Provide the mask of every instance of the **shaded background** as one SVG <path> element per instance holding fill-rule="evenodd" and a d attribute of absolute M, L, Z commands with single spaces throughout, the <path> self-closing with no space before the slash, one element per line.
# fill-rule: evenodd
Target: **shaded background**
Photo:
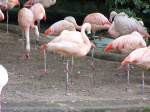
<path fill-rule="evenodd" d="M 107 17 L 109 17 L 109 12 L 110 14 L 111 10 L 115 10 L 118 12 L 124 11 L 125 12 L 130 16 L 136 17 L 137 19 L 141 19 L 144 21 L 145 25 L 148 29 L 149 32 L 150 26 L 150 0 L 57 0 L 56 4 L 50 7 L 51 8 L 46 8 L 47 17 L 47 21 L 46 23 L 42 21 L 42 27 L 45 29 L 44 27 L 48 27 L 49 26 L 53 23 L 67 16 L 74 16 L 76 19 L 78 24 L 81 25 L 84 18 L 87 14 L 94 12 L 98 12 L 102 13 Z M 9 11 L 10 16 L 9 17 L 10 22 L 16 24 L 17 24 L 17 14 L 19 9 L 20 8 L 16 7 L 15 8 Z M 26 1 L 26 0 L 20 0 L 21 4 L 20 9 Z"/>

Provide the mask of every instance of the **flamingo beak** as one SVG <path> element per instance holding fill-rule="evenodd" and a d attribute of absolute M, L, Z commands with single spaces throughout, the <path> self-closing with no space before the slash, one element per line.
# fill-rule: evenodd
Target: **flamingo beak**
<path fill-rule="evenodd" d="M 52 33 L 52 29 L 48 28 L 49 29 L 45 30 L 44 35 L 47 37 L 48 36 L 51 31 Z"/>
<path fill-rule="evenodd" d="M 47 16 L 46 18 L 46 14 L 43 18 L 43 19 L 46 23 Z"/>
<path fill-rule="evenodd" d="M 106 53 L 113 49 L 113 45 L 111 44 L 109 44 L 105 47 L 104 52 Z"/>

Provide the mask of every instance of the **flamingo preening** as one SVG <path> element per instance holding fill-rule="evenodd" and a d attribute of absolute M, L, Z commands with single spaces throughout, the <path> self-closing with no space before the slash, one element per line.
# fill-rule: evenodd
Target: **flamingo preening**
<path fill-rule="evenodd" d="M 18 13 L 18 22 L 22 30 L 22 33 L 23 39 L 25 35 L 26 44 L 25 47 L 26 51 L 25 56 L 27 58 L 29 58 L 30 48 L 30 38 L 29 34 L 30 28 L 34 29 L 35 31 L 35 33 L 37 41 L 39 40 L 39 33 L 38 28 L 35 24 L 34 26 L 34 16 L 31 10 L 26 8 L 22 8 Z"/>
<path fill-rule="evenodd" d="M 136 31 L 135 31 L 130 34 L 126 34 L 128 35 L 121 36 L 117 38 L 107 45 L 104 50 L 106 52 L 108 52 L 112 50 L 112 51 L 119 52 L 123 54 L 128 54 L 132 52 L 134 50 L 140 48 L 146 47 L 146 43 L 141 34 Z M 129 86 L 130 81 L 129 83 L 129 74 L 130 76 L 129 71 L 129 63 L 127 66 L 127 83 Z"/>
<path fill-rule="evenodd" d="M 46 50 L 52 52 L 59 53 L 57 54 L 63 55 L 67 57 L 69 56 L 82 57 L 86 55 L 87 55 L 87 54 L 90 50 L 92 45 L 90 41 L 85 33 L 85 31 L 89 32 L 90 34 L 91 30 L 91 25 L 89 23 L 85 23 L 85 25 L 84 23 L 81 29 L 81 32 L 75 31 L 69 31 L 65 30 L 58 36 L 51 41 L 47 44 L 42 45 L 41 48 L 42 52 L 44 49 L 44 51 Z M 67 61 L 65 69 L 66 67 L 66 93 L 67 95 L 68 88 L 69 74 L 69 70 L 68 59 Z M 46 68 L 45 69 L 46 71 Z"/>
<path fill-rule="evenodd" d="M 50 26 L 50 27 L 46 29 L 44 33 L 45 35 L 46 36 L 51 35 L 56 36 L 60 35 L 61 32 L 65 30 L 73 31 L 77 30 L 76 29 L 73 23 L 69 22 L 66 20 L 61 20 L 59 21 L 58 21 Z"/>
<path fill-rule="evenodd" d="M 77 31 L 78 29 L 80 31 L 81 30 L 81 26 L 78 25 L 74 17 L 72 16 L 68 16 L 64 18 L 64 20 L 68 20 L 66 21 L 73 23 Z"/>
<path fill-rule="evenodd" d="M 34 22 L 37 21 L 39 29 L 40 29 L 40 20 L 44 19 L 46 22 L 46 15 L 45 10 L 42 4 L 41 3 L 37 3 L 33 5 L 32 4 L 31 8 L 30 8 L 33 13 L 34 17 Z"/>
<path fill-rule="evenodd" d="M 0 112 L 1 112 L 1 108 L 2 98 L 1 99 L 2 95 L 1 95 L 3 87 L 7 84 L 8 80 L 8 75 L 7 71 L 4 66 L 0 65 Z"/>
<path fill-rule="evenodd" d="M 135 19 L 136 18 L 128 17 L 128 15 L 123 12 L 122 12 L 118 14 L 114 11 L 113 10 L 110 14 L 110 21 L 112 21 L 112 23 L 108 31 L 108 32 L 111 36 L 116 38 L 117 37 L 128 34 L 134 31 L 137 31 L 138 32 L 146 38 L 149 37 L 149 34 L 145 28 L 141 23 L 142 22 L 140 22 Z"/>

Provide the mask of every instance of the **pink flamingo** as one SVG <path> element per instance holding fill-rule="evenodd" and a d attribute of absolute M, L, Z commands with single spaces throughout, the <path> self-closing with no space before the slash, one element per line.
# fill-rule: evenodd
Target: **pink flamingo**
<path fill-rule="evenodd" d="M 2 11 L 1 10 L 0 8 L 0 21 L 4 20 L 4 15 Z"/>
<path fill-rule="evenodd" d="M 9 18 L 8 11 L 18 5 L 20 5 L 20 4 L 19 0 L 5 0 L 0 2 L 0 7 L 5 10 L 7 10 L 7 34 L 8 32 L 8 24 Z"/>
<path fill-rule="evenodd" d="M 138 21 L 135 19 L 131 17 L 129 19 L 128 15 L 123 12 L 118 14 L 117 13 L 113 11 L 114 12 L 111 12 L 110 16 L 110 20 L 111 22 L 114 17 L 114 19 L 108 31 L 109 34 L 114 37 L 119 37 L 119 36 L 128 34 L 134 31 L 136 31 L 142 34 L 143 36 L 143 37 L 147 38 L 145 37 L 149 37 L 149 35 L 147 31 L 146 31 L 144 26 Z"/>
<path fill-rule="evenodd" d="M 66 20 L 61 20 L 53 24 L 47 29 L 46 29 L 44 33 L 46 36 L 51 35 L 58 36 L 62 31 L 67 30 L 71 31 L 75 31 L 76 29 L 73 23 L 69 22 Z"/>
<path fill-rule="evenodd" d="M 105 47 L 104 51 L 107 52 L 111 51 L 111 50 L 125 54 L 128 54 L 134 50 L 138 48 L 141 48 L 146 47 L 146 43 L 141 34 L 135 31 L 130 34 L 122 36 L 119 37 L 114 40 Z M 127 70 L 127 74 L 128 86 L 129 84 L 129 63 L 127 67 L 128 68 Z"/>
<path fill-rule="evenodd" d="M 89 23 L 85 23 L 85 25 L 84 23 L 81 29 L 81 32 L 75 31 L 71 31 L 65 30 L 57 37 L 51 41 L 47 44 L 42 45 L 41 48 L 42 52 L 44 49 L 44 51 L 46 50 L 48 51 L 57 53 L 61 55 L 68 56 L 82 57 L 86 55 L 87 55 L 87 54 L 90 50 L 92 45 L 90 41 L 85 33 L 85 31 L 89 32 L 90 34 L 91 29 L 91 25 Z M 67 59 L 66 68 L 66 92 L 67 94 L 68 86 L 69 76 L 68 72 L 69 74 L 69 68 L 68 61 Z M 45 72 L 46 70 L 46 66 L 45 67 Z M 46 65 L 46 63 L 44 64 Z M 46 58 L 45 59 L 46 61 Z"/>
<path fill-rule="evenodd" d="M 3 95 L 1 95 L 3 87 L 7 84 L 8 80 L 8 74 L 6 69 L 1 65 L 0 66 L 0 77 L 1 75 L 0 80 L 0 112 L 1 112 L 1 104 L 2 103 L 1 100 L 2 102 L 1 98 L 2 100 L 1 96 Z"/>
<path fill-rule="evenodd" d="M 25 34 L 26 46 L 26 53 L 25 54 L 26 58 L 29 58 L 30 46 L 30 39 L 29 34 L 30 28 L 36 29 L 35 30 L 35 34 L 38 42 L 39 36 L 38 28 L 35 24 L 34 26 L 34 18 L 33 14 L 31 10 L 26 8 L 22 8 L 18 13 L 18 22 L 22 30 L 23 39 Z"/>
<path fill-rule="evenodd" d="M 55 4 L 56 4 L 56 0 L 28 0 L 24 5 L 24 7 L 31 7 L 33 4 L 40 3 L 46 8 L 47 8 Z"/>
<path fill-rule="evenodd" d="M 92 27 L 92 31 L 94 34 L 95 37 L 95 33 L 98 31 L 105 29 L 109 29 L 109 28 L 111 24 L 108 20 L 103 14 L 99 13 L 92 13 L 88 15 L 85 17 L 83 24 L 84 23 L 90 23 Z"/>
<path fill-rule="evenodd" d="M 121 65 L 125 65 L 129 63 L 133 64 L 138 66 L 144 70 L 149 70 L 150 68 L 150 57 L 149 59 L 150 55 L 150 47 L 147 47 L 143 48 L 139 48 L 130 53 L 122 62 Z M 143 70 L 142 77 L 142 94 L 144 94 L 144 72 Z"/>
<path fill-rule="evenodd" d="M 34 21 L 37 21 L 38 23 L 39 28 L 40 26 L 40 20 L 44 19 L 46 22 L 46 15 L 45 10 L 42 4 L 41 3 L 37 3 L 35 4 L 30 8 L 33 13 L 34 17 Z"/>

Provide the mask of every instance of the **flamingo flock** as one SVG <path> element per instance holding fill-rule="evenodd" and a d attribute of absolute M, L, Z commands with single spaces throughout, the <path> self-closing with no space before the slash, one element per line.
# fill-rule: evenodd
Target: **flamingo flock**
<path fill-rule="evenodd" d="M 139 21 L 134 18 L 129 16 L 123 12 L 117 14 L 114 10 L 110 14 L 110 18 L 108 19 L 101 13 L 92 13 L 85 16 L 82 26 L 78 25 L 74 17 L 70 16 L 65 17 L 64 19 L 60 20 L 53 24 L 48 28 L 44 31 L 45 37 L 52 34 L 55 38 L 48 42 L 40 46 L 40 50 L 44 55 L 44 64 L 45 68 L 44 69 L 47 73 L 46 56 L 46 52 L 51 52 L 68 57 L 83 57 L 87 55 L 90 51 L 93 46 L 96 47 L 93 43 L 89 38 L 86 33 L 90 33 L 92 32 L 95 36 L 97 31 L 108 30 L 108 34 L 116 38 L 112 42 L 107 45 L 104 50 L 105 53 L 111 52 L 115 52 L 124 54 L 129 55 L 122 61 L 121 66 L 127 65 L 131 64 L 136 65 L 140 67 L 144 70 L 150 70 L 150 47 L 147 46 L 144 39 L 149 37 L 149 34 L 145 28 L 143 22 Z M 22 31 L 22 37 L 25 41 L 24 45 L 25 49 L 23 55 L 25 59 L 29 59 L 31 50 L 30 39 L 30 30 L 34 30 L 37 42 L 40 37 L 40 32 L 39 30 L 40 26 L 40 22 L 43 18 L 46 22 L 46 13 L 44 8 L 55 4 L 57 0 L 51 0 L 51 2 L 39 0 L 35 1 L 29 0 L 24 4 L 24 7 L 19 10 L 18 15 L 18 23 Z M 1 76 L 0 81 L 0 87 L 1 92 L 3 87 L 5 86 L 8 80 L 8 75 L 7 71 L 4 67 L 0 65 L 0 72 Z M 2 3 L 0 1 L 0 7 L 8 10 L 15 6 L 20 4 L 18 0 L 10 0 L 10 2 Z M 68 91 L 70 71 L 69 68 L 69 61 L 67 60 L 65 68 L 66 74 L 66 96 Z M 144 95 L 144 71 L 142 74 L 142 92 Z M 4 14 L 0 9 L 0 21 L 4 20 Z M 129 68 L 127 73 L 128 73 L 127 77 L 129 86 Z M 73 60 L 71 65 L 73 67 Z M 38 27 L 36 24 L 37 21 Z"/>

